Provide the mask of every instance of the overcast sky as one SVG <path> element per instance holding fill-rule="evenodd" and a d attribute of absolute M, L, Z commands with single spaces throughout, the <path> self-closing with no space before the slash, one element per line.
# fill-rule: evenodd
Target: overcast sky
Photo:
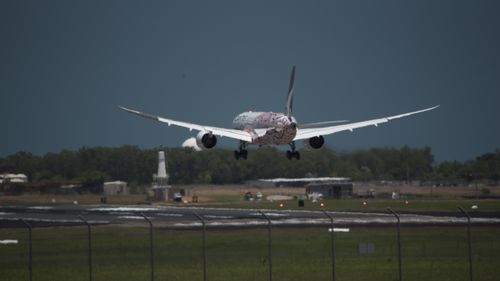
<path fill-rule="evenodd" d="M 347 119 L 357 121 L 407 112 L 441 104 L 439 109 L 386 124 L 328 136 L 325 141 L 329 147 L 343 151 L 371 147 L 430 146 L 437 160 L 466 160 L 500 148 L 500 54 L 500 1 L 258 1 L 0 1 L 0 84 L 1 106 L 0 157 L 22 150 L 38 154 L 88 146 L 116 146 L 127 144 L 148 148 L 160 146 L 177 146 L 196 133 L 180 128 L 170 127 L 123 112 L 116 106 L 121 105 L 175 119 L 229 128 L 235 115 L 246 110 L 283 111 L 291 66 L 297 65 L 295 92 L 294 116 L 301 122 Z M 237 147 L 236 142 L 228 139 L 219 141 L 221 147 Z"/>

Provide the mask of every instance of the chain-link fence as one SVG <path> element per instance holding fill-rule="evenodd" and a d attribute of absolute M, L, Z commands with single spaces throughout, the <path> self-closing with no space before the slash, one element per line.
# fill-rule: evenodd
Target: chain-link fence
<path fill-rule="evenodd" d="M 257 212 L 252 219 L 246 219 L 236 226 L 230 218 L 213 217 L 193 212 L 191 217 L 172 225 L 169 216 L 160 217 L 136 212 L 126 223 L 114 224 L 99 224 L 82 215 L 67 223 L 72 226 L 55 226 L 25 219 L 16 221 L 10 220 L 8 226 L 0 229 L 0 240 L 17 242 L 0 244 L 0 280 L 498 280 L 500 256 L 500 225 L 496 223 L 486 223 L 472 219 L 462 210 L 464 215 L 453 224 L 415 223 L 407 221 L 396 212 L 388 210 L 393 216 L 392 223 L 380 223 L 374 216 L 364 215 L 369 223 L 363 224 L 336 219 L 337 213 L 317 212 L 314 218 L 302 218 L 310 223 L 283 224 L 279 217 L 279 213 Z"/>

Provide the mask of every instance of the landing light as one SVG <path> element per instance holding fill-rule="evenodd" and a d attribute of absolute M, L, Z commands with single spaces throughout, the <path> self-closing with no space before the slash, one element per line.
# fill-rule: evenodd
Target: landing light
<path fill-rule="evenodd" d="M 284 203 L 280 203 L 279 206 L 281 208 L 285 207 L 284 206 Z"/>
<path fill-rule="evenodd" d="M 321 202 L 320 205 L 321 209 L 322 208 L 325 206 L 324 202 Z"/>
<path fill-rule="evenodd" d="M 362 204 L 363 205 L 365 206 L 369 203 L 367 201 L 363 201 Z"/>

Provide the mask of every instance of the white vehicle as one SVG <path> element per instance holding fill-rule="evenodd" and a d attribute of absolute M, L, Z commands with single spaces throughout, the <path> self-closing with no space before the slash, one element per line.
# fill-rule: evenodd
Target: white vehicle
<path fill-rule="evenodd" d="M 347 123 L 347 120 L 333 121 L 328 121 L 306 124 L 299 124 L 296 119 L 292 115 L 295 66 L 293 66 L 289 86 L 285 111 L 284 113 L 267 112 L 254 112 L 252 111 L 244 112 L 236 116 L 233 121 L 233 128 L 223 128 L 196 124 L 165 118 L 159 116 L 141 112 L 120 106 L 121 109 L 140 116 L 167 124 L 168 126 L 175 125 L 199 132 L 196 137 L 197 146 L 201 149 L 212 149 L 217 143 L 217 136 L 224 137 L 228 137 L 239 141 L 239 149 L 234 152 L 236 159 L 242 158 L 246 159 L 248 152 L 246 148 L 249 144 L 262 145 L 289 145 L 291 149 L 286 152 L 287 159 L 295 158 L 300 160 L 300 155 L 296 148 L 296 141 L 302 140 L 306 148 L 319 149 L 324 145 L 324 136 L 343 131 L 352 131 L 355 129 L 370 126 L 377 126 L 392 120 L 435 109 L 440 105 L 412 112 L 386 117 L 359 122 Z M 345 123 L 338 125 L 333 125 L 337 123 Z"/>
<path fill-rule="evenodd" d="M 322 193 L 315 192 L 307 194 L 307 197 L 308 199 L 313 201 L 314 202 L 318 202 L 316 201 L 321 200 L 323 199 L 323 195 Z"/>

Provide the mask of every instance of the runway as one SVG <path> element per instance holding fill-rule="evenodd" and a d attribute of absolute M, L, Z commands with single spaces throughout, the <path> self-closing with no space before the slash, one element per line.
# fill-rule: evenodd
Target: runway
<path fill-rule="evenodd" d="M 238 228 L 262 226 L 268 225 L 264 215 L 271 220 L 273 226 L 302 226 L 331 225 L 330 219 L 321 211 L 292 210 L 269 210 L 193 207 L 161 206 L 136 206 L 80 205 L 71 205 L 67 206 L 34 206 L 30 207 L 18 206 L 10 206 L 0 207 L 0 227 L 20 227 L 24 225 L 21 220 L 25 221 L 34 227 L 83 225 L 83 221 L 80 216 L 93 225 L 121 224 L 126 225 L 138 225 L 146 223 L 145 216 L 151 220 L 157 227 L 176 228 L 195 228 L 200 226 L 201 222 L 197 215 L 203 218 L 208 228 L 228 228 L 233 227 Z M 392 214 L 377 212 L 328 212 L 334 219 L 335 224 L 341 226 L 357 226 L 392 225 L 397 221 Z M 466 219 L 458 213 L 423 213 L 415 214 L 406 213 L 400 214 L 402 225 L 447 225 L 466 224 Z M 500 217 L 496 214 L 483 214 L 483 216 L 473 218 L 472 222 L 476 224 L 500 224 Z"/>

